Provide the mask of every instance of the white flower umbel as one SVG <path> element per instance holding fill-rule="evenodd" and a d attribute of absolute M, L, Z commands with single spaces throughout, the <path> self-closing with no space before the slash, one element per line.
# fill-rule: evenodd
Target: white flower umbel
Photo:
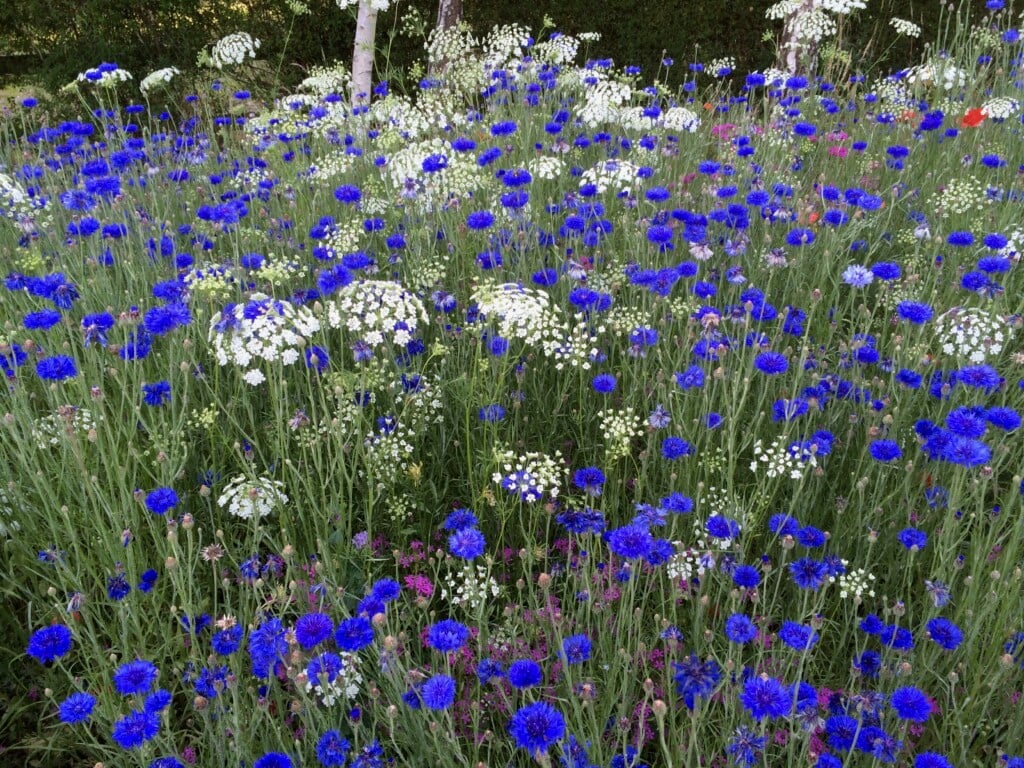
<path fill-rule="evenodd" d="M 604 441 L 606 460 L 613 461 L 630 456 L 633 439 L 643 435 L 643 423 L 641 418 L 631 406 L 620 410 L 609 409 L 598 412 L 598 417 L 601 423 L 601 431 Z"/>
<path fill-rule="evenodd" d="M 542 500 L 545 494 L 552 500 L 556 499 L 560 491 L 561 481 L 564 471 L 561 452 L 557 451 L 551 456 L 538 452 L 528 452 L 518 455 L 513 451 L 499 450 L 495 457 L 502 471 L 492 473 L 492 480 L 508 493 L 519 496 L 520 500 L 526 503 L 534 503 Z"/>
<path fill-rule="evenodd" d="M 387 281 L 364 280 L 352 283 L 339 290 L 327 303 L 327 323 L 331 328 L 344 330 L 372 349 L 389 342 L 399 346 L 405 346 L 414 338 L 421 323 L 427 323 L 428 317 L 421 300 L 398 283 Z"/>
<path fill-rule="evenodd" d="M 112 63 L 102 63 L 98 67 L 89 69 L 77 76 L 76 82 L 101 87 L 112 87 L 132 79 L 131 73 Z"/>
<path fill-rule="evenodd" d="M 208 339 L 213 348 L 218 364 L 223 366 L 234 364 L 246 370 L 243 376 L 246 382 L 254 386 L 263 382 L 266 377 L 258 366 L 260 362 L 280 362 L 285 365 L 295 364 L 301 357 L 301 350 L 309 337 L 320 329 L 320 324 L 308 308 L 273 299 L 262 294 L 254 294 L 245 304 L 229 305 L 212 318 Z"/>
<path fill-rule="evenodd" d="M 564 350 L 569 331 L 557 306 L 552 306 L 548 295 L 540 290 L 531 289 L 515 283 L 483 284 L 471 296 L 485 320 L 496 325 L 499 335 L 508 339 L 518 339 L 532 346 L 537 346 L 549 357 L 557 356 Z"/>
<path fill-rule="evenodd" d="M 168 84 L 172 79 L 180 73 L 179 69 L 173 66 L 159 69 L 145 76 L 140 83 L 140 90 L 143 95 L 147 95 L 149 91 L 157 87 Z"/>
<path fill-rule="evenodd" d="M 986 117 L 995 120 L 1004 120 L 1014 116 L 1020 112 L 1020 102 L 1015 99 L 1007 97 L 995 97 L 984 102 L 981 108 Z"/>
<path fill-rule="evenodd" d="M 818 465 L 814 455 L 795 446 L 788 445 L 782 438 L 776 438 L 769 447 L 765 448 L 761 439 L 757 439 L 754 444 L 753 453 L 755 458 L 750 465 L 750 470 L 756 474 L 763 470 L 768 478 L 785 477 L 796 480 L 800 480 L 806 476 L 807 472 Z"/>
<path fill-rule="evenodd" d="M 890 24 L 898 34 L 910 37 L 916 38 L 920 37 L 921 31 L 921 27 L 915 23 L 911 21 L 895 17 L 890 20 Z"/>
<path fill-rule="evenodd" d="M 1013 329 L 999 314 L 979 308 L 954 307 L 936 318 L 933 325 L 938 343 L 943 355 L 976 364 L 980 364 L 991 358 L 998 356 L 1012 337 Z"/>
<path fill-rule="evenodd" d="M 501 588 L 495 579 L 488 574 L 488 570 L 484 565 L 465 563 L 462 569 L 450 572 L 441 589 L 441 597 L 449 601 L 451 605 L 470 610 L 474 610 L 501 595 Z"/>
<path fill-rule="evenodd" d="M 266 517 L 277 506 L 282 506 L 288 503 L 288 497 L 283 491 L 283 483 L 267 478 L 250 479 L 244 476 L 236 476 L 230 480 L 217 500 L 218 507 L 225 509 L 233 516 L 245 519 Z"/>
<path fill-rule="evenodd" d="M 93 433 L 96 427 L 97 420 L 89 409 L 73 405 L 64 405 L 57 408 L 54 413 L 41 417 L 34 422 L 32 430 L 33 438 L 40 450 L 59 445 L 63 440 L 85 440 Z"/>
<path fill-rule="evenodd" d="M 632 192 L 640 187 L 642 180 L 638 174 L 638 167 L 629 161 L 621 160 L 603 160 L 583 173 L 580 179 L 580 186 L 587 184 L 594 184 L 599 194 L 603 194 L 610 189 L 613 193 Z"/>
<path fill-rule="evenodd" d="M 315 679 L 308 679 L 304 673 L 306 693 L 316 697 L 324 707 L 332 707 L 342 699 L 349 701 L 356 698 L 360 693 L 363 681 L 363 677 L 358 670 L 359 657 L 356 653 L 341 651 L 338 655 L 342 662 L 341 669 L 332 675 L 322 674 Z"/>
<path fill-rule="evenodd" d="M 211 65 L 221 70 L 226 65 L 237 65 L 243 63 L 248 59 L 254 59 L 261 44 L 260 40 L 254 38 L 246 32 L 236 32 L 226 36 L 214 44 L 210 56 Z"/>

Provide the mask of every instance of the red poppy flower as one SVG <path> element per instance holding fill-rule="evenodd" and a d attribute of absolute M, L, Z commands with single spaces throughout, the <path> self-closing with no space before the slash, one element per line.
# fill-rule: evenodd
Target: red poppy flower
<path fill-rule="evenodd" d="M 972 108 L 964 115 L 961 121 L 961 125 L 964 127 L 978 127 L 984 120 L 987 114 L 980 108 Z"/>

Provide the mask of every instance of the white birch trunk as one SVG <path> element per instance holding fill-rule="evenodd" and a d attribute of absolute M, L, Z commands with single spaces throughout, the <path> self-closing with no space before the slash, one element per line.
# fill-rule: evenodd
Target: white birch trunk
<path fill-rule="evenodd" d="M 352 69 L 352 87 L 351 102 L 353 106 L 368 104 L 370 100 L 374 67 L 375 31 L 378 12 L 371 5 L 370 0 L 359 0 Z"/>

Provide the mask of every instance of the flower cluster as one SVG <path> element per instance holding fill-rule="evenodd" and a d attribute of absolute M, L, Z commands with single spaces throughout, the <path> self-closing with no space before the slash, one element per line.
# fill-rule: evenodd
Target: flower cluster
<path fill-rule="evenodd" d="M 933 326 L 936 342 L 944 355 L 974 363 L 982 363 L 991 358 L 997 357 L 1012 338 L 1013 330 L 1000 316 L 986 309 L 971 307 L 957 307 L 946 312 L 935 319 Z"/>
<path fill-rule="evenodd" d="M 228 480 L 217 500 L 217 505 L 233 516 L 245 519 L 262 518 L 268 515 L 275 509 L 288 503 L 288 497 L 283 491 L 283 483 L 269 478 L 250 478 L 240 475 Z"/>
<path fill-rule="evenodd" d="M 523 503 L 535 503 L 541 501 L 546 494 L 550 501 L 558 497 L 565 472 L 560 451 L 556 451 L 550 456 L 541 452 L 528 452 L 521 454 L 508 450 L 499 450 L 495 456 L 495 461 L 502 470 L 492 473 L 492 481 L 509 493 L 519 498 Z"/>
<path fill-rule="evenodd" d="M 214 44 L 210 53 L 210 63 L 218 69 L 222 69 L 226 66 L 243 64 L 247 59 L 254 59 L 257 51 L 260 47 L 261 41 L 244 32 L 236 32 L 223 37 Z"/>
<path fill-rule="evenodd" d="M 327 324 L 332 328 L 343 330 L 356 340 L 353 350 L 356 361 L 361 362 L 377 348 L 387 343 L 400 347 L 408 345 L 416 335 L 420 326 L 428 321 L 426 311 L 420 299 L 405 289 L 399 283 L 388 281 L 364 280 L 351 283 L 340 289 L 326 305 Z"/>
<path fill-rule="evenodd" d="M 266 376 L 258 366 L 259 362 L 279 362 L 284 365 L 292 365 L 302 358 L 302 349 L 310 337 L 320 329 L 319 322 L 308 308 L 276 300 L 262 294 L 254 294 L 245 304 L 230 304 L 212 318 L 208 338 L 220 366 L 232 364 L 244 369 L 243 379 L 254 386 L 266 381 Z"/>

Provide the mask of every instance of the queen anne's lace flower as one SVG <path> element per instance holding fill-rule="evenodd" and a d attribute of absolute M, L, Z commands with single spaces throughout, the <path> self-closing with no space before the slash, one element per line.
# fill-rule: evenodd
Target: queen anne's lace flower
<path fill-rule="evenodd" d="M 1020 102 L 1015 99 L 1004 97 L 995 97 L 984 102 L 981 108 L 983 113 L 988 117 L 994 120 L 1004 120 L 1014 116 L 1020 111 Z"/>
<path fill-rule="evenodd" d="M 319 322 L 308 308 L 273 299 L 262 294 L 254 294 L 248 302 L 227 307 L 212 318 L 208 339 L 212 345 L 219 365 L 235 364 L 246 370 L 243 377 L 248 384 L 257 385 L 266 379 L 264 374 L 253 361 L 280 362 L 285 365 L 292 365 L 302 357 L 301 350 L 308 338 L 320 328 Z"/>
<path fill-rule="evenodd" d="M 236 476 L 230 480 L 217 500 L 218 507 L 225 509 L 232 515 L 244 519 L 265 517 L 277 506 L 282 506 L 288 503 L 288 497 L 283 491 L 283 483 L 267 478 L 250 479 L 243 476 Z"/>
<path fill-rule="evenodd" d="M 632 163 L 624 160 L 604 160 L 583 173 L 580 180 L 580 185 L 591 184 L 595 185 L 599 194 L 602 194 L 610 189 L 616 193 L 632 191 L 641 185 L 642 179 L 637 175 L 638 167 Z"/>
<path fill-rule="evenodd" d="M 528 452 L 520 455 L 508 450 L 500 450 L 495 458 L 502 470 L 492 474 L 492 481 L 511 494 L 516 495 L 525 503 L 539 502 L 546 494 L 552 500 L 556 499 L 559 493 L 564 470 L 561 453 L 557 451 L 551 456 L 538 452 Z"/>
<path fill-rule="evenodd" d="M 998 356 L 1013 334 L 1013 329 L 998 315 L 979 308 L 969 308 L 956 307 L 940 315 L 934 322 L 934 329 L 937 341 L 944 355 L 965 359 L 972 363 L 980 364 L 989 358 Z"/>
<path fill-rule="evenodd" d="M 112 63 L 104 63 L 95 68 L 89 69 L 77 76 L 76 82 L 104 87 L 112 87 L 132 79 L 131 73 Z"/>
<path fill-rule="evenodd" d="M 763 468 L 768 478 L 785 477 L 796 480 L 804 478 L 809 470 L 817 466 L 817 461 L 813 454 L 790 445 L 781 438 L 777 438 L 766 449 L 761 438 L 755 441 L 753 449 L 754 459 L 750 464 L 750 470 L 755 473 Z"/>
<path fill-rule="evenodd" d="M 140 83 L 140 92 L 145 95 L 154 88 L 168 83 L 181 72 L 178 68 L 172 66 L 159 69 L 147 75 Z"/>
<path fill-rule="evenodd" d="M 327 321 L 330 328 L 343 329 L 360 342 L 372 349 L 389 342 L 399 346 L 405 346 L 414 338 L 420 323 L 425 323 L 429 320 L 421 300 L 396 282 L 386 281 L 364 280 L 347 285 L 337 292 L 327 305 Z"/>
<path fill-rule="evenodd" d="M 85 440 L 93 433 L 96 427 L 97 420 L 89 409 L 71 405 L 64 405 L 56 409 L 53 413 L 38 419 L 33 423 L 32 434 L 34 439 L 40 449 L 56 446 L 66 439 L 76 440 Z"/>
<path fill-rule="evenodd" d="M 898 34 L 916 38 L 920 36 L 922 30 L 920 26 L 911 21 L 895 17 L 890 20 L 890 24 Z"/>
<path fill-rule="evenodd" d="M 501 589 L 494 577 L 490 576 L 486 567 L 478 564 L 466 563 L 461 570 L 455 571 L 449 574 L 441 589 L 441 597 L 448 600 L 452 605 L 470 610 L 474 610 L 488 601 L 498 598 L 501 594 Z"/>
<path fill-rule="evenodd" d="M 226 65 L 235 65 L 244 63 L 246 59 L 254 59 L 261 44 L 259 40 L 244 32 L 236 32 L 226 36 L 214 44 L 210 56 L 210 61 L 215 68 L 221 69 Z"/>
<path fill-rule="evenodd" d="M 472 299 L 478 306 L 480 313 L 485 320 L 495 324 L 499 335 L 507 339 L 517 338 L 530 345 L 540 347 L 547 356 L 553 357 L 564 351 L 564 344 L 569 334 L 558 307 L 551 305 L 548 295 L 542 291 L 531 289 L 515 283 L 500 284 L 484 284 L 473 293 Z"/>

